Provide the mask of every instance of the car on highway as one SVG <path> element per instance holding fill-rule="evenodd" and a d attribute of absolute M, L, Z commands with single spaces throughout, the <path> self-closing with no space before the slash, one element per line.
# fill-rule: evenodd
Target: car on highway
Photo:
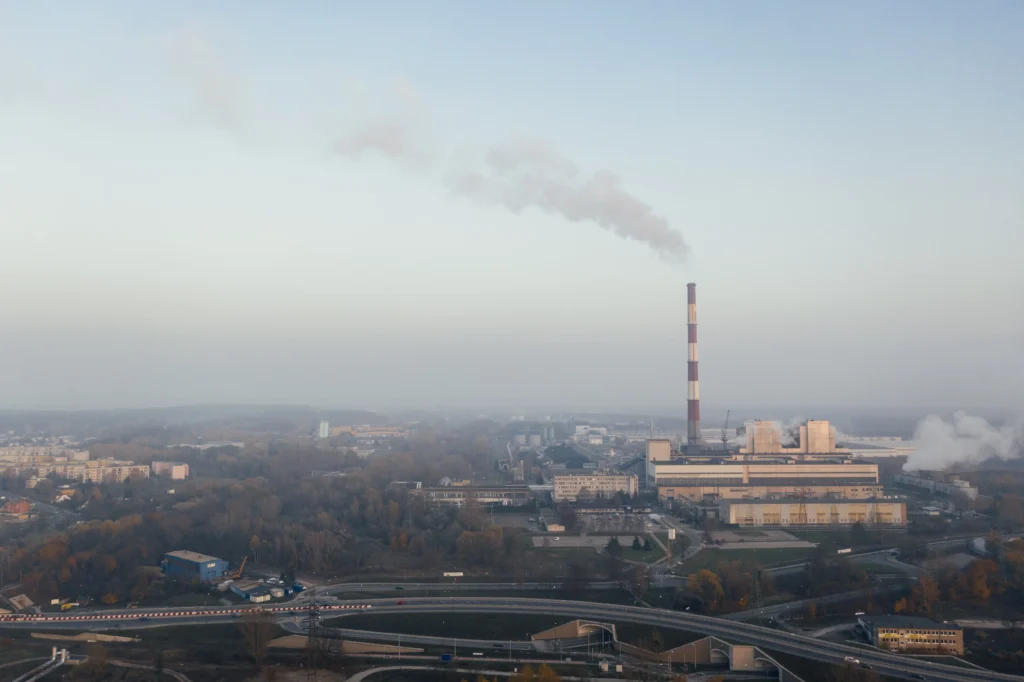
<path fill-rule="evenodd" d="M 394 590 L 404 590 L 404 587 L 402 586 L 395 586 Z"/>
<path fill-rule="evenodd" d="M 843 659 L 846 663 L 855 664 L 860 664 L 860 660 L 856 658 L 851 656 L 847 656 Z"/>
<path fill-rule="evenodd" d="M 912 679 L 921 680 L 926 680 L 927 678 L 923 675 L 919 673 L 914 673 L 910 675 Z"/>
<path fill-rule="evenodd" d="M 140 621 L 146 621 L 150 620 L 149 617 L 145 616 L 139 616 L 138 619 Z"/>
<path fill-rule="evenodd" d="M 397 605 L 404 605 L 406 601 L 402 600 L 398 600 L 394 603 Z"/>

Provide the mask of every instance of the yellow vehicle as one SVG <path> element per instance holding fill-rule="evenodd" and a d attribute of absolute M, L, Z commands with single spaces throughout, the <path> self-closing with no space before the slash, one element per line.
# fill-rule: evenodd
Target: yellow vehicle
<path fill-rule="evenodd" d="M 78 605 L 77 603 L 69 602 L 61 605 L 61 610 L 63 611 L 67 611 L 73 608 Z"/>

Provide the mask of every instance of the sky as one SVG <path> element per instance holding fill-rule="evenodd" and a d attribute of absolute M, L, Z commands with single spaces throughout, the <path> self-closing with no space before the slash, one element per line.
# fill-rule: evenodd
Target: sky
<path fill-rule="evenodd" d="M 576 1 L 552 2 L 21 2 L 0 0 L 0 407 L 125 407 L 217 402 L 316 404 L 330 407 L 678 411 L 685 410 L 685 284 L 696 281 L 704 416 L 739 405 L 1024 409 L 1024 200 L 1024 4 L 1014 0 L 725 3 Z"/>

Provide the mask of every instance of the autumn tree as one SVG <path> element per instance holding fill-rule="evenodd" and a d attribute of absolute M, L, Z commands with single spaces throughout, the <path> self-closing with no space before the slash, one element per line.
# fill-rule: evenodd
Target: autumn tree
<path fill-rule="evenodd" d="M 695 573 L 689 575 L 686 590 L 691 596 L 698 600 L 708 610 L 715 610 L 725 595 L 718 575 L 707 569 L 702 569 Z"/>

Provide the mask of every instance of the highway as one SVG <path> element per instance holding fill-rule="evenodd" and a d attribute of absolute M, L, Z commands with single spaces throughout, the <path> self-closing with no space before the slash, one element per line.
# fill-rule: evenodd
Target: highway
<path fill-rule="evenodd" d="M 568 619 L 587 619 L 665 627 L 721 637 L 727 641 L 748 643 L 772 650 L 833 664 L 842 664 L 845 657 L 850 656 L 872 665 L 878 673 L 909 679 L 916 672 L 935 682 L 980 682 L 1005 681 L 1024 682 L 1022 677 L 985 671 L 934 664 L 880 651 L 830 642 L 741 622 L 667 610 L 563 600 L 498 597 L 411 597 L 400 600 L 368 600 L 364 602 L 321 606 L 324 618 L 342 617 L 372 609 L 374 613 L 435 613 L 439 614 L 462 613 L 500 614 L 527 613 L 564 616 Z M 23 629 L 69 629 L 98 628 L 193 624 L 230 621 L 246 612 L 264 610 L 285 619 L 301 615 L 293 606 L 262 608 L 257 607 L 239 608 L 116 610 L 104 612 L 102 616 L 52 616 L 35 619 L 3 617 L 3 627 Z"/>
<path fill-rule="evenodd" d="M 672 628 L 718 636 L 729 641 L 749 643 L 768 649 L 824 662 L 842 665 L 846 656 L 851 656 L 871 665 L 878 673 L 910 679 L 914 673 L 934 682 L 993 682 L 999 680 L 1021 682 L 1024 678 L 982 670 L 941 665 L 875 650 L 824 641 L 744 623 L 685 613 L 635 607 L 570 601 L 497 598 L 413 598 L 400 605 L 390 602 L 382 604 L 373 603 L 374 613 L 536 613 L 605 621 L 622 622 Z"/>

